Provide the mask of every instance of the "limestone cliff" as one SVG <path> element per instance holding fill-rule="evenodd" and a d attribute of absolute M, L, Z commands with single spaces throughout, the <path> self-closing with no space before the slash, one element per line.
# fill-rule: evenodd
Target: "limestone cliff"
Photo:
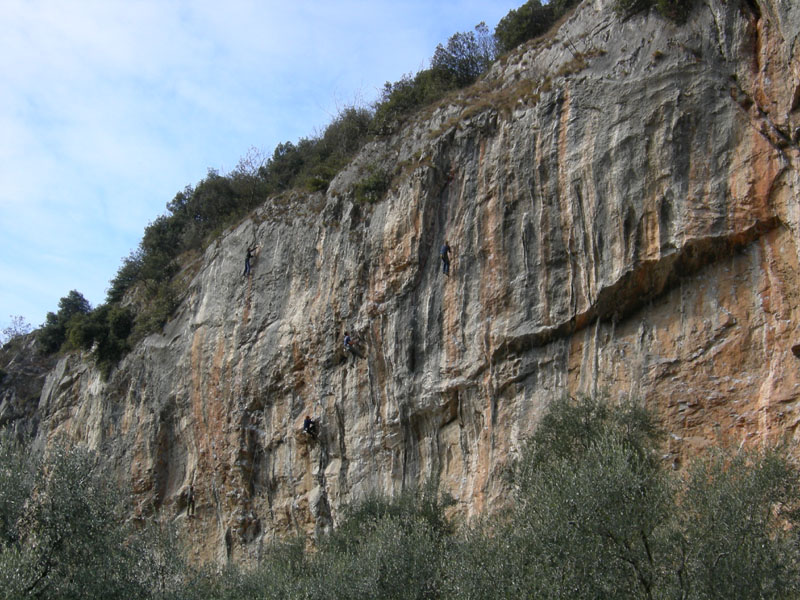
<path fill-rule="evenodd" d="M 800 339 L 800 237 L 800 4 L 786 0 L 702 0 L 685 27 L 651 14 L 620 20 L 608 0 L 587 0 L 554 32 L 499 61 L 481 82 L 422 115 L 393 137 L 371 143 L 324 193 L 271 199 L 187 267 L 188 290 L 162 334 L 150 336 L 122 361 L 106 383 L 82 356 L 66 357 L 48 374 L 37 410 L 39 444 L 63 435 L 97 449 L 133 488 L 138 514 L 178 520 L 198 560 L 253 557 L 272 538 L 297 529 L 312 535 L 333 526 L 342 505 L 374 490 L 389 494 L 432 478 L 458 501 L 454 511 L 466 518 L 502 505 L 507 491 L 501 473 L 550 400 L 558 395 L 606 390 L 612 399 L 636 397 L 656 410 L 671 433 L 664 459 L 678 464 L 685 454 L 722 439 L 755 443 L 795 432 L 800 419 L 800 362 L 790 350 Z M 370 205 L 354 200 L 357 183 L 376 171 L 393 175 L 387 197 Z M 197 491 L 197 519 L 183 520 L 184 491 L 192 481 Z M 437 250 L 446 238 L 453 249 L 451 274 L 442 276 Z M 354 333 L 363 357 L 347 357 L 341 350 L 344 330 Z M 300 431 L 306 413 L 320 419 L 320 439 L 311 440 Z M 245 248 L 259 243 L 250 278 L 242 276 Z"/>

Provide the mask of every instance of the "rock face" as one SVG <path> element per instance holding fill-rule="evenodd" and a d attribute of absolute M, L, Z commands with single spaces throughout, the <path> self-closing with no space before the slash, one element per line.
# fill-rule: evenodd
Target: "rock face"
<path fill-rule="evenodd" d="M 18 439 L 30 439 L 36 435 L 38 424 L 38 404 L 44 382 L 49 372 L 55 365 L 55 359 L 41 356 L 37 351 L 35 336 L 28 334 L 19 336 L 0 348 L 0 429 L 9 432 Z"/>
<path fill-rule="evenodd" d="M 323 194 L 272 199 L 206 251 L 179 308 L 161 334 L 149 337 L 127 356 L 106 383 L 79 355 L 63 358 L 47 377 L 38 410 L 40 445 L 61 436 L 97 448 L 134 491 L 138 514 L 178 520 L 197 560 L 249 559 L 274 537 L 297 531 L 315 535 L 335 524 L 342 505 L 374 491 L 390 494 L 431 479 L 458 501 L 454 510 L 465 518 L 503 506 L 508 491 L 501 474 L 549 401 L 564 394 L 607 393 L 612 400 L 635 398 L 656 410 L 671 433 L 664 459 L 675 462 L 717 440 L 758 443 L 795 433 L 800 419 L 800 361 L 790 350 L 800 339 L 800 236 L 800 4 L 787 0 L 703 0 L 684 27 L 647 13 L 622 20 L 613 15 L 611 0 L 587 0 L 552 34 L 499 61 L 484 79 L 408 124 L 394 137 L 371 143 Z M 355 201 L 354 188 L 376 171 L 392 174 L 387 197 L 373 204 Z M 185 490 L 193 481 L 197 496 L 197 518 L 184 520 Z M 437 250 L 446 238 L 453 249 L 450 276 L 442 275 Z M 242 277 L 245 248 L 259 243 L 250 277 Z M 318 440 L 301 433 L 307 413 L 320 421 Z M 360 357 L 342 352 L 344 330 L 354 334 Z"/>

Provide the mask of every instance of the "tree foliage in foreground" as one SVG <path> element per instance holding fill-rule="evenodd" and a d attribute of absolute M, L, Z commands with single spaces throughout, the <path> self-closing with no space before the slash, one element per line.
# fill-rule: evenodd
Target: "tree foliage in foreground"
<path fill-rule="evenodd" d="M 445 598 L 449 599 L 538 598 L 641 598 L 645 599 L 778 598 L 795 597 L 800 592 L 796 505 L 799 475 L 786 456 L 776 450 L 726 453 L 719 449 L 696 461 L 682 473 L 664 468 L 659 450 L 663 438 L 649 413 L 632 404 L 614 407 L 600 400 L 556 401 L 526 446 L 512 473 L 514 499 L 510 510 L 454 532 L 443 519 L 444 502 L 421 503 L 419 494 L 395 500 L 370 499 L 350 510 L 340 527 L 311 554 L 302 552 L 302 543 L 278 548 L 254 570 L 229 569 L 223 578 L 213 579 L 219 598 L 245 598 L 250 594 L 266 598 Z"/>
<path fill-rule="evenodd" d="M 798 514 L 790 508 L 797 502 L 798 474 L 786 457 L 775 451 L 726 453 L 719 450 L 693 463 L 684 474 L 665 469 L 659 458 L 659 435 L 650 416 L 633 405 L 613 408 L 600 401 L 587 399 L 556 402 L 527 446 L 515 470 L 516 503 L 507 521 L 491 520 L 465 533 L 444 570 L 453 598 L 531 597 L 536 598 L 786 598 L 800 591 L 800 572 L 796 528 Z"/>
<path fill-rule="evenodd" d="M 146 529 L 135 531 L 126 522 L 125 500 L 118 489 L 98 468 L 95 455 L 85 450 L 56 447 L 44 461 L 32 455 L 27 448 L 14 442 L 0 430 L 0 597 L 9 599 L 36 598 L 68 599 L 119 598 L 156 598 L 173 585 L 175 571 L 174 549 L 167 547 L 168 536 Z"/>
<path fill-rule="evenodd" d="M 334 531 L 318 540 L 310 553 L 302 537 L 268 546 L 257 566 L 194 569 L 180 563 L 171 538 L 157 529 L 130 529 L 117 491 L 96 469 L 94 456 L 81 451 L 58 450 L 46 461 L 35 461 L 28 453 L 1 439 L 0 453 L 0 598 L 102 598 L 312 598 L 466 599 L 519 598 L 747 599 L 796 597 L 800 592 L 800 546 L 798 538 L 798 471 L 778 450 L 731 452 L 716 449 L 679 472 L 664 467 L 659 448 L 663 439 L 650 414 L 635 405 L 613 406 L 597 399 L 555 401 L 512 470 L 513 499 L 508 510 L 456 530 L 444 516 L 448 503 L 435 494 L 435 486 L 390 498 L 370 497 L 344 510 Z"/>

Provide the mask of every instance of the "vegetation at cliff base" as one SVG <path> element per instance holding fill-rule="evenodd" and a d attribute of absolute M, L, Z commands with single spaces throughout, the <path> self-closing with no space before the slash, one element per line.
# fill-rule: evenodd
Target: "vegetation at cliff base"
<path fill-rule="evenodd" d="M 437 496 L 434 485 L 393 498 L 371 497 L 344 510 L 335 529 L 317 540 L 315 551 L 308 551 L 302 536 L 271 545 L 253 567 L 195 568 L 182 562 L 173 536 L 154 525 L 135 524 L 111 481 L 98 470 L 91 452 L 58 449 L 42 462 L 6 438 L 0 439 L 0 598 L 269 598 L 350 599 L 635 598 L 742 599 L 795 597 L 800 591 L 800 559 L 797 469 L 781 450 L 727 451 L 716 449 L 677 472 L 663 462 L 660 449 L 663 438 L 651 415 L 636 405 L 612 406 L 599 399 L 556 400 L 508 473 L 513 496 L 505 510 L 458 528 L 444 516 L 451 500 Z"/>
<path fill-rule="evenodd" d="M 555 404 L 525 448 L 514 472 L 515 502 L 507 520 L 492 520 L 467 532 L 445 569 L 447 580 L 460 598 L 606 598 L 784 598 L 799 591 L 800 567 L 796 533 L 798 472 L 785 455 L 775 450 L 728 453 L 718 449 L 696 460 L 684 471 L 674 471 L 662 461 L 659 442 L 662 436 L 648 413 L 634 405 L 615 407 L 599 400 L 585 398 L 575 402 L 564 400 Z"/>
<path fill-rule="evenodd" d="M 163 542 L 169 538 L 160 531 L 154 532 L 146 527 L 134 528 L 127 518 L 124 496 L 113 482 L 98 466 L 97 456 L 85 450 L 55 447 L 44 460 L 0 432 L 0 599 L 37 598 L 66 599 L 76 598 L 156 598 L 167 587 L 170 559 Z"/>

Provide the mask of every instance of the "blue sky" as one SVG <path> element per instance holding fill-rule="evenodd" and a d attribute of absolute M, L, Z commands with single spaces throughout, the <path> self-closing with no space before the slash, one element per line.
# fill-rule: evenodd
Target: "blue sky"
<path fill-rule="evenodd" d="M 36 328 L 72 288 L 80 291 L 94 306 L 104 302 L 107 287 L 125 257 L 136 248 L 147 224 L 161 214 L 177 192 L 203 178 L 210 167 L 226 174 L 253 148 L 269 156 L 279 142 L 295 141 L 322 131 L 341 107 L 374 102 L 383 83 L 427 67 L 436 45 L 484 20 L 492 31 L 498 20 L 525 0 L 411 0 L 181 1 L 159 0 L 1 0 L 0 15 L 4 33 L 0 37 L 0 331 L 18 314 Z"/>

